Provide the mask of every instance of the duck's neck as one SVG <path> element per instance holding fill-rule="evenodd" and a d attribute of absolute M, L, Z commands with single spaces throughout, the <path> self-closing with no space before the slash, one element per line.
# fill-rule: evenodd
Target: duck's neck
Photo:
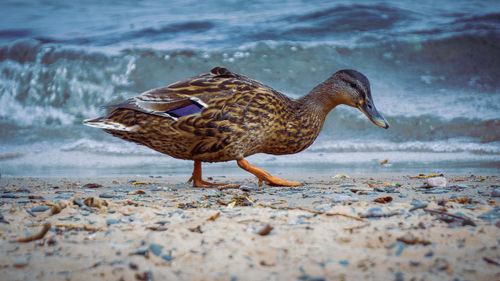
<path fill-rule="evenodd" d="M 275 155 L 296 153 L 305 149 L 311 145 L 319 134 L 322 128 L 327 115 L 339 102 L 334 98 L 332 103 L 332 97 L 325 85 L 321 84 L 313 89 L 309 94 L 295 101 L 290 101 L 286 96 L 287 102 L 290 106 L 285 110 L 289 113 L 284 113 L 276 130 L 277 136 L 272 135 L 265 144 L 262 152 Z"/>
<path fill-rule="evenodd" d="M 338 105 L 342 103 L 341 100 L 341 95 L 326 82 L 320 84 L 311 90 L 308 94 L 297 100 L 298 104 L 305 109 L 305 110 L 317 115 L 324 120 L 329 112 Z"/>

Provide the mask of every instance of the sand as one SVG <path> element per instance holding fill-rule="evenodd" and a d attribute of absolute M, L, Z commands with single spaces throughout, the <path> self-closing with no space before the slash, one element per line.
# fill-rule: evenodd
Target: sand
<path fill-rule="evenodd" d="M 493 175 L 443 175 L 447 181 L 447 187 L 428 187 L 424 176 L 415 175 L 328 176 L 293 176 L 286 179 L 302 181 L 304 185 L 296 188 L 260 186 L 251 176 L 215 177 L 214 181 L 225 181 L 242 187 L 222 190 L 193 188 L 179 177 L 39 178 L 1 178 L 0 221 L 0 280 L 500 280 L 500 177 Z"/>

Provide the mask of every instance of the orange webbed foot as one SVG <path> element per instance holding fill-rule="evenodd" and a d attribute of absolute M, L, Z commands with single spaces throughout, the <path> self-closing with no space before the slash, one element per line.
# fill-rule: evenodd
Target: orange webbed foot
<path fill-rule="evenodd" d="M 237 160 L 237 165 L 238 163 L 239 167 L 255 175 L 259 180 L 259 185 L 261 185 L 262 181 L 272 186 L 300 186 L 301 184 L 300 182 L 296 182 L 292 181 L 284 180 L 277 177 L 273 176 L 267 172 L 250 164 L 244 159 L 239 159 L 241 160 Z"/>
<path fill-rule="evenodd" d="M 202 180 L 202 172 L 201 161 L 194 160 L 194 167 L 192 175 L 188 181 L 189 182 L 193 182 L 192 186 L 194 187 L 205 188 L 209 188 L 220 187 L 229 186 L 228 184 L 222 183 L 213 183 L 206 181 Z M 234 185 L 230 185 L 231 187 L 236 186 Z"/>
<path fill-rule="evenodd" d="M 192 177 L 187 181 L 189 182 L 193 181 L 193 187 L 208 188 L 210 188 L 222 186 L 227 185 L 223 183 L 213 183 L 201 180 L 202 179 L 196 179 Z"/>

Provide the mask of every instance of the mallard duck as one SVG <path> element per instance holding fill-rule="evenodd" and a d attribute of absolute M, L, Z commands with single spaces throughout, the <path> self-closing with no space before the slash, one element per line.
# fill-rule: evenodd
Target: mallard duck
<path fill-rule="evenodd" d="M 372 100 L 369 81 L 363 74 L 354 70 L 340 70 L 315 87 L 306 95 L 296 100 L 290 98 L 256 80 L 234 73 L 223 67 L 215 67 L 210 72 L 162 87 L 150 90 L 120 103 L 107 106 L 109 113 L 105 116 L 83 121 L 85 125 L 100 128 L 116 137 L 150 147 L 155 150 L 179 159 L 194 160 L 194 169 L 190 179 L 195 187 L 208 187 L 222 184 L 203 181 L 201 162 L 218 162 L 235 160 L 241 168 L 255 175 L 259 180 L 274 186 L 297 186 L 301 183 L 281 179 L 271 175 L 265 171 L 248 163 L 244 158 L 257 153 L 280 155 L 298 153 L 311 145 L 319 134 L 328 113 L 340 103 L 357 108 L 367 116 L 374 124 L 383 128 L 389 128 L 388 123 L 376 109 Z"/>

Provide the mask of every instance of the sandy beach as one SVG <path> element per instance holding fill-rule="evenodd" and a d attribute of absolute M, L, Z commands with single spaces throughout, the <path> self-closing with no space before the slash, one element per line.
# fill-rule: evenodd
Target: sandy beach
<path fill-rule="evenodd" d="M 446 187 L 429 187 L 426 180 L 434 175 L 387 175 L 353 176 L 338 174 L 329 176 L 291 176 L 305 185 L 294 188 L 259 186 L 255 179 L 249 176 L 213 177 L 214 181 L 240 184 L 240 188 L 202 189 L 190 187 L 185 178 L 152 176 L 95 178 L 1 178 L 0 221 L 0 280 L 7 280 L 496 280 L 500 278 L 500 207 L 500 181 L 497 175 L 442 175 L 447 181 Z"/>

